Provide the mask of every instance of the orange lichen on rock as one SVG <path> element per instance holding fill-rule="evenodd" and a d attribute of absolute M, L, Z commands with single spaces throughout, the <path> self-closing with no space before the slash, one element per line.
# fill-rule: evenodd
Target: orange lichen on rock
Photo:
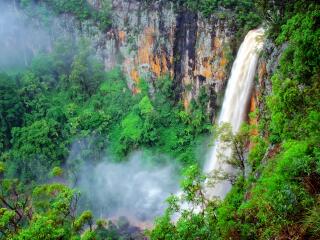
<path fill-rule="evenodd" d="M 258 126 L 258 121 L 256 116 L 254 116 L 249 119 L 249 123 L 251 126 L 255 126 L 252 131 L 251 134 L 251 135 L 256 136 L 258 135 L 257 124 Z M 254 92 L 251 97 L 250 102 L 250 113 L 254 113 L 256 110 L 256 93 Z"/>
<path fill-rule="evenodd" d="M 119 41 L 121 44 L 125 41 L 126 37 L 126 32 L 124 31 L 119 31 L 118 33 Z"/>
<path fill-rule="evenodd" d="M 196 73 L 199 73 L 194 75 L 196 75 L 200 74 L 201 75 L 208 79 L 212 78 L 213 74 L 212 69 L 212 65 L 211 67 L 210 61 L 212 60 L 211 57 L 206 57 L 200 62 L 202 63 L 200 67 L 200 70 Z"/>
<path fill-rule="evenodd" d="M 144 35 L 142 39 L 141 43 L 138 50 L 138 58 L 139 64 L 150 64 L 150 58 L 152 58 L 152 48 L 154 41 L 154 29 L 150 27 L 147 27 L 144 31 Z"/>
<path fill-rule="evenodd" d="M 143 46 L 139 48 L 138 51 L 138 60 L 139 64 L 148 64 L 149 62 L 149 48 L 145 46 Z"/>
<path fill-rule="evenodd" d="M 172 66 L 174 62 L 174 58 L 171 54 L 170 59 L 170 63 Z"/>
<path fill-rule="evenodd" d="M 135 82 L 134 83 L 132 87 L 132 90 L 133 94 L 137 94 L 141 92 L 141 91 L 138 87 L 137 85 L 140 83 L 140 79 L 139 74 L 137 70 L 133 69 L 132 71 L 131 69 L 130 75 L 131 79 Z"/>
<path fill-rule="evenodd" d="M 165 53 L 163 52 L 159 58 L 157 55 L 150 59 L 150 67 L 152 72 L 158 77 L 169 72 L 167 63 L 167 59 Z"/>
<path fill-rule="evenodd" d="M 174 62 L 174 58 L 172 54 L 170 57 L 170 66 L 172 66 L 173 66 Z M 170 71 L 170 75 L 172 79 L 174 76 L 174 69 L 175 68 L 171 67 Z"/>
<path fill-rule="evenodd" d="M 183 100 L 184 109 L 187 110 L 188 109 L 190 104 L 187 98 L 185 96 Z"/>
<path fill-rule="evenodd" d="M 220 61 L 220 65 L 221 67 L 225 67 L 226 66 L 228 62 L 226 58 L 224 57 L 222 57 Z"/>
<path fill-rule="evenodd" d="M 267 74 L 266 61 L 265 63 L 264 61 L 260 63 L 258 69 L 258 74 L 259 82 L 262 87 L 263 84 L 263 80 L 266 74 Z"/>
<path fill-rule="evenodd" d="M 258 121 L 257 116 L 251 116 L 249 119 L 249 125 L 252 126 L 252 129 L 250 133 L 251 136 L 258 136 Z M 251 97 L 250 102 L 250 113 L 254 113 L 256 110 L 256 93 L 254 92 Z M 249 149 L 252 149 L 255 145 L 256 144 L 252 141 L 250 141 L 249 145 Z"/>
<path fill-rule="evenodd" d="M 212 71 L 210 67 L 206 67 L 208 68 L 204 68 L 200 73 L 200 74 L 208 79 L 208 78 L 212 78 Z"/>
<path fill-rule="evenodd" d="M 161 72 L 161 64 L 159 59 L 158 56 L 155 56 L 150 62 L 150 67 L 152 72 L 158 77 L 160 76 Z"/>
<path fill-rule="evenodd" d="M 212 55 L 203 59 L 199 68 L 198 72 L 195 73 L 202 75 L 208 79 L 213 78 L 215 79 L 213 80 L 224 81 L 226 80 L 226 69 L 228 62 L 227 58 L 225 57 L 225 53 L 222 46 L 223 44 L 223 40 L 217 37 L 214 37 L 212 41 Z"/>
<path fill-rule="evenodd" d="M 166 73 L 168 72 L 167 59 L 165 53 L 162 53 L 161 60 L 162 73 Z"/>
<path fill-rule="evenodd" d="M 215 73 L 216 79 L 223 81 L 221 80 L 224 80 L 225 76 L 225 72 L 222 70 L 218 70 L 216 74 Z"/>
<path fill-rule="evenodd" d="M 138 87 L 134 86 L 132 88 L 132 92 L 133 94 L 137 94 L 141 93 L 141 91 Z"/>
<path fill-rule="evenodd" d="M 153 28 L 151 27 L 147 27 L 144 31 L 144 33 L 139 46 L 137 59 L 136 61 L 138 65 L 144 64 L 148 64 L 150 67 L 150 71 L 157 77 L 162 76 L 160 75 L 166 73 L 169 71 L 167 65 L 167 57 L 165 53 L 163 51 L 161 54 L 157 55 L 154 54 L 153 51 L 155 39 L 155 32 Z"/>
<path fill-rule="evenodd" d="M 154 43 L 155 33 L 155 32 L 154 28 L 150 27 L 146 27 L 144 31 L 146 43 L 150 46 L 151 45 Z"/>
<path fill-rule="evenodd" d="M 259 67 L 259 74 L 258 72 L 259 78 L 265 76 L 266 72 L 267 74 L 266 63 L 264 62 L 262 62 Z"/>
<path fill-rule="evenodd" d="M 202 66 L 205 68 L 207 68 L 210 64 L 209 65 L 209 60 L 206 56 L 205 58 L 203 58 L 201 62 L 202 62 Z"/>
<path fill-rule="evenodd" d="M 154 53 L 156 34 L 154 27 L 146 27 L 143 32 L 139 35 L 138 46 L 137 51 L 131 52 L 132 54 L 128 55 L 124 60 L 123 65 L 124 71 L 127 72 L 132 84 L 130 86 L 133 93 L 140 93 L 139 85 L 141 74 L 147 71 L 150 71 L 154 77 L 159 77 L 163 74 L 171 72 L 170 73 L 173 77 L 173 68 L 168 66 L 173 66 L 173 57 L 171 53 L 168 57 L 164 49 L 160 52 Z M 120 43 L 127 41 L 126 32 L 122 31 L 118 31 L 118 38 Z M 170 61 L 170 63 L 167 62 Z"/>
<path fill-rule="evenodd" d="M 222 44 L 221 45 L 221 40 L 219 38 L 215 37 L 213 41 L 213 45 L 214 49 L 220 49 Z"/>
<path fill-rule="evenodd" d="M 130 76 L 131 78 L 135 83 L 139 83 L 140 80 L 138 71 L 134 69 L 132 71 L 131 69 Z"/>

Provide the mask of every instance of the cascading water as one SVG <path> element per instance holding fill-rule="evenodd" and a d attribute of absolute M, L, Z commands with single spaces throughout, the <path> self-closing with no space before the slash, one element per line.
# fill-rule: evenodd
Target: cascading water
<path fill-rule="evenodd" d="M 249 31 L 240 47 L 235 60 L 233 64 L 230 79 L 229 77 L 221 112 L 217 124 L 228 123 L 231 125 L 233 133 L 238 132 L 243 121 L 245 120 L 247 112 L 248 104 L 252 92 L 253 82 L 257 66 L 259 52 L 263 45 L 263 39 L 264 29 L 258 29 Z M 204 172 L 209 173 L 215 170 L 220 170 L 228 172 L 232 171 L 231 165 L 230 166 L 219 159 L 218 155 L 221 151 L 223 149 L 225 156 L 231 155 L 231 149 L 225 149 L 222 142 L 216 141 L 214 145 L 210 150 L 209 157 L 204 167 Z M 227 194 L 231 187 L 231 184 L 227 181 L 221 181 L 213 187 L 207 187 L 207 193 L 210 198 L 215 196 L 222 198 Z"/>

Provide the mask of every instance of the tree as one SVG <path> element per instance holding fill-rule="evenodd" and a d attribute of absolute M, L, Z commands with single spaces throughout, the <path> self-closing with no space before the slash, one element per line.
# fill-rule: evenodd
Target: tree
<path fill-rule="evenodd" d="M 5 178 L 3 172 L 1 172 L 0 183 L 0 239 L 29 240 L 40 240 L 44 239 L 49 240 L 63 239 L 68 240 L 75 236 L 79 236 L 81 229 L 86 225 L 92 226 L 92 212 L 86 211 L 77 218 L 76 213 L 77 205 L 79 197 L 79 193 L 69 188 L 65 185 L 58 183 L 54 183 L 35 186 L 32 190 L 30 184 L 28 188 L 16 179 Z M 90 231 L 93 229 L 90 226 Z"/>
<path fill-rule="evenodd" d="M 7 149 L 11 146 L 10 142 L 11 138 L 11 129 L 14 127 L 19 127 L 23 122 L 22 116 L 24 112 L 24 108 L 17 88 L 18 88 L 17 84 L 14 78 L 8 76 L 8 75 L 0 73 L 0 153 Z"/>
<path fill-rule="evenodd" d="M 69 77 L 69 86 L 67 86 L 71 88 L 71 95 L 73 99 L 82 98 L 85 100 L 92 96 L 95 92 L 102 81 L 104 80 L 105 76 L 103 72 L 103 65 L 96 61 L 90 56 L 91 52 L 90 48 L 86 42 L 82 41 L 79 48 L 79 53 L 75 56 L 72 64 L 71 71 Z"/>
<path fill-rule="evenodd" d="M 232 131 L 231 124 L 225 123 L 218 127 L 217 132 L 217 140 L 218 138 L 220 148 L 218 153 L 218 157 L 227 163 L 235 168 L 240 170 L 242 177 L 245 178 L 246 172 L 246 168 L 247 164 L 246 159 L 248 154 L 248 150 L 250 137 L 250 127 L 245 124 L 240 128 L 239 132 L 234 134 Z M 235 177 L 231 174 L 229 177 L 232 179 Z"/>
<path fill-rule="evenodd" d="M 155 227 L 148 233 L 152 240 L 156 240 L 179 239 L 183 240 L 192 239 L 214 239 L 217 235 L 215 227 L 216 218 L 214 212 L 218 205 L 218 201 L 206 199 L 205 188 L 206 177 L 201 172 L 200 168 L 194 165 L 185 169 L 181 186 L 183 192 L 177 196 L 173 195 L 167 199 L 168 207 L 166 210 L 164 215 L 155 221 Z M 178 214 L 179 218 L 175 223 L 171 220 Z"/>
<path fill-rule="evenodd" d="M 14 128 L 12 131 L 12 139 L 13 149 L 9 152 L 10 156 L 10 160 L 8 160 L 8 170 L 11 176 L 18 176 L 26 181 L 36 180 L 40 177 L 45 177 L 51 167 L 63 159 L 66 149 L 62 143 L 62 136 L 59 124 L 55 121 L 42 119 L 33 123 L 32 125 L 19 128 Z"/>
<path fill-rule="evenodd" d="M 31 197 L 26 188 L 16 179 L 6 179 L 2 176 L 0 179 L 0 229 L 1 235 L 5 238 L 9 238 L 18 233 L 18 232 L 26 222 L 31 221 L 32 217 Z"/>

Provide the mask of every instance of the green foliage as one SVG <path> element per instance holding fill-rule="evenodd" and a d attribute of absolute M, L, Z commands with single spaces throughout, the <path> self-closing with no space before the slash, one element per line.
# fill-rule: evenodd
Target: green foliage
<path fill-rule="evenodd" d="M 300 138 L 311 137 L 318 140 L 319 109 L 319 74 L 319 49 L 317 44 L 320 40 L 320 30 L 317 28 L 320 16 L 320 11 L 318 6 L 316 8 L 305 13 L 299 13 L 291 18 L 282 28 L 282 31 L 278 38 L 278 43 L 282 43 L 285 41 L 290 41 L 281 58 L 279 71 L 272 77 L 273 87 L 273 95 L 269 97 L 268 103 L 271 113 L 271 120 L 270 127 L 272 131 L 271 141 L 276 142 L 286 138 Z"/>
<path fill-rule="evenodd" d="M 57 44 L 52 53 L 35 58 L 28 70 L 14 77 L 10 78 L 3 74 L 1 78 L 4 92 L 1 96 L 1 120 L 1 143 L 1 148 L 7 152 L 1 151 L 7 164 L 7 175 L 12 176 L 17 176 L 25 181 L 45 179 L 50 169 L 64 162 L 67 155 L 67 151 L 74 137 L 87 137 L 96 134 L 105 134 L 110 127 L 110 120 L 120 121 L 118 114 L 122 117 L 126 112 L 120 107 L 126 108 L 132 97 L 129 91 L 121 97 L 124 88 L 118 88 L 106 98 L 104 92 L 99 90 L 100 84 L 108 79 L 110 83 L 116 78 L 115 85 L 121 82 L 122 86 L 126 87 L 124 80 L 121 75 L 112 76 L 112 74 L 106 75 L 101 64 L 90 55 L 91 51 L 87 44 L 83 43 L 76 45 L 66 42 Z M 96 148 L 103 148 L 104 141 L 96 145 Z M 124 100 L 119 102 L 118 98 Z"/>
<path fill-rule="evenodd" d="M 155 221 L 155 228 L 147 234 L 152 238 L 150 239 L 214 239 L 218 236 L 215 231 L 215 227 L 216 219 L 214 213 L 217 206 L 217 202 L 206 199 L 204 192 L 204 183 L 206 178 L 202 175 L 201 171 L 197 166 L 193 165 L 185 169 L 184 173 L 184 177 L 181 183 L 181 187 L 183 191 L 180 196 L 172 196 L 167 199 L 169 205 L 164 215 Z M 171 219 L 175 213 L 180 214 L 180 217 L 176 223 L 173 223 Z"/>
<path fill-rule="evenodd" d="M 139 108 L 141 112 L 141 114 L 146 115 L 151 113 L 153 109 L 152 103 L 151 102 L 148 96 L 144 96 L 146 97 L 143 97 L 141 101 L 140 101 L 138 105 L 139 105 Z"/>
<path fill-rule="evenodd" d="M 95 59 L 90 58 L 90 50 L 87 43 L 81 42 L 78 53 L 74 57 L 71 67 L 71 71 L 68 80 L 64 85 L 64 87 L 71 90 L 71 97 L 76 100 L 82 100 L 81 97 L 86 99 L 91 96 L 95 93 L 98 87 L 105 77 L 104 72 L 103 74 L 104 69 L 103 65 L 99 62 L 94 60 Z"/>
<path fill-rule="evenodd" d="M 0 239 L 15 239 L 19 240 L 26 239 L 70 239 L 75 236 L 79 236 L 78 229 L 74 228 L 78 195 L 75 191 L 62 184 L 56 183 L 35 186 L 29 185 L 25 185 L 20 181 L 16 179 L 6 178 L 1 174 L 0 179 Z M 79 218 L 89 221 L 90 215 L 85 211 Z M 86 224 L 83 220 L 80 224 Z M 78 224 L 78 228 L 83 227 Z"/>
<path fill-rule="evenodd" d="M 267 35 L 273 38 L 274 38 L 279 34 L 281 26 L 282 25 L 284 24 L 286 20 L 289 16 L 287 16 L 292 10 L 295 1 L 281 0 L 270 1 L 266 0 L 255 0 L 255 5 L 259 15 L 261 16 L 264 21 L 268 26 Z"/>
<path fill-rule="evenodd" d="M 170 221 L 172 209 L 176 210 L 176 201 L 172 201 L 165 215 L 157 221 L 154 229 L 151 233 L 151 239 L 290 239 L 318 239 L 320 235 L 319 230 L 319 196 L 320 188 L 319 181 L 320 177 L 319 138 L 319 53 L 319 6 L 312 1 L 256 1 L 258 9 L 263 9 L 272 32 L 268 35 L 277 40 L 277 44 L 285 44 L 286 47 L 282 54 L 277 71 L 272 78 L 272 93 L 267 100 L 270 121 L 264 120 L 264 133 L 267 139 L 261 136 L 251 137 L 251 148 L 247 159 L 245 177 L 236 180 L 231 191 L 224 200 L 213 208 L 209 215 L 213 223 L 210 237 L 199 232 L 206 227 L 205 216 L 197 215 L 193 217 L 186 218 L 192 209 L 188 209 L 186 215 L 182 214 L 175 224 Z M 248 135 L 251 130 L 247 129 L 238 136 L 233 136 L 227 126 L 220 137 L 228 143 L 236 143 L 242 148 L 247 146 Z M 192 176 L 183 186 L 192 186 L 183 189 L 189 191 L 193 189 Z M 231 164 L 238 167 L 239 158 L 233 158 Z M 197 223 L 196 218 L 199 224 L 195 229 L 193 224 Z M 209 209 L 205 207 L 204 214 Z M 184 113 L 180 116 L 185 119 Z M 184 225 L 183 231 L 179 228 Z"/>
<path fill-rule="evenodd" d="M 58 15 L 63 14 L 69 14 L 73 16 L 81 23 L 87 20 L 91 20 L 103 31 L 109 28 L 111 24 L 110 9 L 111 7 L 109 1 L 101 1 L 101 7 L 98 9 L 93 8 L 88 2 L 87 0 L 45 0 L 39 2 L 35 0 L 20 0 L 20 5 L 31 15 L 35 15 L 35 11 L 42 19 L 48 17 L 44 15 L 49 13 L 43 9 L 44 7 L 48 8 Z"/>
<path fill-rule="evenodd" d="M 11 129 L 14 127 L 19 127 L 23 122 L 21 116 L 24 112 L 24 108 L 20 96 L 17 91 L 18 85 L 15 79 L 5 74 L 0 74 L 0 124 L 1 122 L 0 129 L 0 152 L 4 151 L 10 147 Z"/>
<path fill-rule="evenodd" d="M 320 208 L 319 199 L 315 200 L 317 201 L 314 207 L 307 212 L 307 215 L 305 219 L 304 220 L 304 225 L 307 230 L 308 233 L 314 238 L 319 238 L 320 236 Z"/>
<path fill-rule="evenodd" d="M 95 240 L 96 238 L 96 233 L 89 230 L 86 230 L 83 235 L 82 234 L 81 240 Z"/>
<path fill-rule="evenodd" d="M 281 73 L 292 79 L 297 79 L 298 81 L 308 85 L 312 83 L 307 80 L 313 80 L 312 76 L 319 73 L 319 50 L 317 42 L 320 40 L 320 31 L 318 27 L 320 15 L 320 11 L 319 7 L 313 6 L 311 4 L 309 12 L 303 14 L 301 13 L 297 14 L 288 20 L 286 24 L 282 26 L 282 30 L 277 40 L 279 44 L 289 40 L 290 43 L 281 60 L 283 64 L 281 64 Z"/>
<path fill-rule="evenodd" d="M 92 226 L 93 216 L 91 211 L 85 211 L 78 217 L 79 218 L 75 220 L 74 224 L 74 228 L 78 231 L 80 231 L 85 224 L 88 224 L 92 229 Z"/>
<path fill-rule="evenodd" d="M 59 167 L 54 167 L 51 172 L 51 176 L 56 177 L 61 177 L 63 174 L 63 169 Z"/>
<path fill-rule="evenodd" d="M 230 123 L 224 123 L 216 128 L 214 133 L 216 142 L 217 140 L 220 144 L 219 150 L 217 153 L 218 160 L 226 163 L 233 167 L 235 171 L 234 174 L 228 173 L 222 173 L 225 177 L 233 182 L 238 176 L 240 171 L 243 180 L 246 176 L 247 168 L 249 167 L 247 159 L 248 151 L 248 145 L 250 141 L 250 135 L 251 127 L 247 124 L 243 124 L 240 129 L 237 133 L 233 133 Z"/>
<path fill-rule="evenodd" d="M 248 162 L 252 168 L 253 171 L 255 171 L 257 167 L 261 164 L 261 162 L 263 159 L 267 150 L 267 148 L 268 146 L 266 141 L 260 136 L 255 136 L 250 138 L 251 142 L 254 146 L 249 152 L 248 158 Z"/>
<path fill-rule="evenodd" d="M 316 233 L 317 210 L 308 214 L 306 218 L 307 234 L 301 224 L 297 224 L 310 207 L 317 203 L 314 197 L 319 191 L 317 167 L 319 160 L 317 152 L 319 142 L 317 125 L 319 125 L 318 119 L 319 105 L 318 83 L 319 69 L 315 63 L 318 59 L 317 48 L 314 44 L 320 40 L 316 29 L 319 11 L 317 7 L 312 9 L 310 4 L 310 11 L 303 13 L 296 13 L 282 28 L 278 43 L 286 41 L 288 45 L 281 57 L 279 69 L 272 79 L 273 85 L 273 93 L 268 99 L 268 105 L 271 113 L 270 132 L 270 142 L 282 142 L 282 147 L 267 148 L 267 143 L 260 138 L 256 139 L 255 145 L 249 154 L 249 160 L 252 164 L 253 175 L 246 180 L 241 188 L 245 187 L 247 194 L 234 192 L 240 187 L 235 186 L 218 211 L 218 224 L 223 239 L 230 238 L 268 239 L 278 237 L 291 238 L 289 237 L 308 238 L 314 228 Z M 266 149 L 272 149 L 281 152 L 273 159 L 269 160 L 270 156 L 265 154 Z M 316 54 L 308 54 L 309 50 Z"/>
<path fill-rule="evenodd" d="M 28 228 L 24 229 L 16 236 L 12 239 L 21 240 L 32 240 L 30 239 L 39 240 L 46 239 L 50 240 L 63 239 L 69 239 L 70 235 L 71 234 L 68 234 L 64 228 L 60 228 L 55 224 L 53 220 L 48 217 L 42 216 L 38 216 L 40 217 L 35 218 L 35 220 L 31 222 L 30 226 Z"/>
<path fill-rule="evenodd" d="M 142 128 L 142 119 L 137 115 L 133 113 L 130 113 L 129 115 L 125 117 L 121 123 L 122 132 L 122 136 L 126 139 L 130 140 L 134 142 L 139 140 L 141 137 L 143 129 Z"/>
<path fill-rule="evenodd" d="M 121 113 L 127 113 L 127 116 L 122 114 L 120 124 L 116 124 L 111 130 L 110 138 L 111 142 L 111 151 L 120 157 L 125 155 L 130 150 L 139 146 L 154 147 L 160 151 L 168 154 L 185 164 L 189 164 L 195 161 L 195 143 L 198 136 L 208 131 L 210 122 L 207 114 L 199 102 L 194 104 L 190 112 L 183 111 L 181 105 L 175 105 L 171 98 L 175 95 L 172 92 L 172 82 L 170 78 L 166 77 L 162 77 L 156 81 L 156 91 L 154 97 L 148 95 L 147 90 L 141 93 L 130 98 L 128 96 L 128 109 L 123 108 L 126 106 L 118 106 L 122 109 Z M 103 93 L 111 92 L 110 86 L 102 85 Z M 122 103 L 114 91 L 115 99 L 119 99 L 117 104 Z M 120 122 L 117 118 L 115 122 Z M 127 101 L 125 98 L 121 99 Z"/>
<path fill-rule="evenodd" d="M 82 239 L 118 239 L 122 235 L 129 236 L 130 228 L 127 220 L 122 219 L 117 223 L 100 224 L 94 228 L 92 214 L 86 211 L 77 218 L 75 210 L 78 193 L 61 184 L 48 184 L 38 186 L 39 182 L 48 182 L 48 176 L 52 180 L 61 179 L 76 172 L 82 161 L 97 161 L 104 157 L 107 150 L 115 160 L 123 160 L 127 153 L 138 148 L 150 148 L 154 151 L 164 153 L 186 165 L 200 161 L 196 157 L 196 148 L 201 135 L 209 131 L 210 123 L 205 106 L 207 99 L 206 92 L 202 88 L 200 98 L 192 102 L 189 110 L 185 111 L 182 104 L 174 101 L 173 81 L 165 75 L 156 81 L 153 95 L 149 91 L 148 83 L 142 79 L 138 86 L 142 92 L 134 94 L 128 89 L 126 79 L 118 68 L 105 73 L 102 65 L 92 56 L 90 47 L 83 41 L 76 45 L 65 41 L 56 44 L 52 52 L 37 56 L 28 69 L 13 77 L 2 75 L 3 94 L 0 99 L 2 100 L 1 116 L 5 116 L 1 134 L 5 134 L 7 138 L 3 145 L 0 156 L 1 162 L 0 177 L 13 180 L 4 181 L 6 197 L 17 206 L 17 212 L 11 212 L 9 206 L 4 206 L 7 210 L 1 210 L 0 226 L 8 225 L 4 233 L 14 239 L 80 239 L 79 232 L 83 232 Z M 67 163 L 68 151 L 76 140 L 80 149 Z M 18 202 L 11 198 L 17 191 L 21 196 Z M 24 213 L 18 223 L 12 220 L 20 219 L 21 212 Z M 195 216 L 195 226 L 200 224 Z M 66 168 L 65 174 L 60 166 Z"/>
<path fill-rule="evenodd" d="M 27 127 L 16 128 L 12 129 L 12 140 L 13 146 L 10 152 L 10 159 L 8 163 L 8 172 L 13 176 L 19 175 L 20 179 L 29 180 L 38 178 L 40 172 L 45 179 L 47 167 L 51 168 L 52 165 L 57 163 L 64 158 L 66 151 L 65 146 L 61 145 L 61 132 L 58 123 L 53 120 L 40 120 Z"/>
<path fill-rule="evenodd" d="M 10 237 L 10 230 L 8 229 L 11 223 L 15 217 L 15 215 L 16 215 L 14 211 L 7 208 L 1 208 L 0 211 L 0 229 L 2 230 L 2 234 L 8 234 Z"/>
<path fill-rule="evenodd" d="M 181 183 L 181 187 L 185 194 L 184 199 L 185 201 L 190 202 L 191 202 L 196 205 L 203 204 L 204 204 L 203 193 L 201 192 L 205 178 L 201 173 L 201 171 L 197 166 L 193 165 L 185 169 L 184 173 L 183 174 L 184 177 L 182 182 Z"/>
<path fill-rule="evenodd" d="M 302 186 L 302 177 L 307 175 L 308 169 L 303 169 L 306 165 L 303 164 L 305 158 L 310 158 L 308 155 L 308 145 L 298 142 L 286 146 L 283 154 L 278 157 L 276 166 L 271 162 L 262 176 L 251 191 L 250 199 L 245 202 L 239 207 L 238 214 L 246 219 L 246 221 L 252 225 L 258 222 L 255 230 L 250 233 L 254 233 L 256 238 L 269 238 L 278 235 L 284 226 L 288 227 L 295 222 L 301 212 L 312 204 L 312 199 Z"/>
<path fill-rule="evenodd" d="M 0 174 L 3 174 L 5 171 L 5 166 L 4 162 L 0 162 Z"/>
<path fill-rule="evenodd" d="M 175 98 L 173 82 L 168 76 L 163 76 L 154 82 L 154 91 L 149 91 L 148 83 L 142 79 L 138 85 L 140 93 L 132 94 L 120 69 L 104 72 L 103 65 L 92 57 L 92 52 L 87 43 L 62 42 L 56 45 L 51 53 L 37 56 L 27 70 L 14 76 L 0 74 L 0 221 L 1 239 L 118 239 L 128 224 L 127 219 L 120 219 L 118 223 L 99 222 L 93 230 L 93 217 L 90 210 L 76 216 L 77 192 L 57 183 L 33 186 L 34 180 L 44 181 L 52 168 L 51 176 L 61 177 L 62 171 L 58 166 L 65 164 L 68 151 L 72 143 L 80 138 L 89 146 L 76 156 L 76 163 L 86 159 L 99 160 L 107 149 L 117 161 L 124 158 L 127 153 L 138 148 L 150 148 L 169 155 L 187 167 L 181 184 L 183 192 L 179 197 L 173 196 L 168 199 L 168 208 L 163 216 L 157 219 L 155 227 L 149 234 L 152 239 L 289 239 L 294 237 L 298 239 L 319 238 L 319 186 L 320 174 L 319 125 L 320 121 L 319 96 L 319 44 L 320 40 L 319 23 L 319 6 L 311 1 L 277 1 L 189 0 L 178 3 L 194 10 L 199 10 L 206 16 L 214 15 L 230 22 L 242 33 L 260 24 L 260 20 L 254 10 L 259 9 L 261 15 L 268 23 L 272 32 L 269 36 L 275 39 L 277 44 L 286 46 L 282 54 L 277 71 L 272 78 L 272 93 L 267 100 L 269 120 L 264 122 L 266 140 L 260 135 L 251 140 L 252 148 L 244 162 L 251 129 L 245 129 L 235 136 L 228 129 L 222 137 L 236 151 L 228 162 L 242 171 L 242 177 L 236 178 L 231 191 L 222 202 L 207 199 L 203 187 L 206 180 L 197 166 L 191 165 L 198 162 L 195 147 L 201 135 L 210 131 L 210 121 L 206 112 L 207 94 L 203 87 L 200 91 L 199 98 L 191 102 L 187 112 Z M 37 1 L 40 8 L 33 8 L 45 18 L 45 5 L 58 14 L 72 14 L 81 22 L 92 20 L 105 30 L 109 24 L 109 5 L 104 0 L 100 10 L 95 10 L 84 0 L 78 1 Z M 20 2 L 24 7 L 33 10 L 32 0 L 25 0 Z M 176 212 L 181 216 L 176 222 L 170 221 Z M 76 171 L 78 166 L 70 166 L 69 171 Z M 182 208 L 183 203 L 191 207 L 187 209 Z"/>

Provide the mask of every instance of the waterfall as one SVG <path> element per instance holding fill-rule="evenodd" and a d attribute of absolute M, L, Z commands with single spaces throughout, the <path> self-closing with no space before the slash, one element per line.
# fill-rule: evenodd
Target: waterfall
<path fill-rule="evenodd" d="M 245 119 L 247 115 L 248 106 L 252 90 L 258 59 L 258 55 L 263 45 L 263 39 L 264 29 L 258 29 L 249 31 L 241 45 L 238 51 L 237 56 L 233 64 L 230 79 L 229 77 L 221 112 L 219 116 L 217 124 L 228 123 L 231 125 L 233 133 L 236 133 Z M 224 145 L 217 140 L 214 145 L 210 150 L 209 157 L 204 166 L 204 172 L 207 173 L 220 169 L 228 172 L 232 171 L 232 167 L 218 159 L 218 154 Z M 217 196 L 223 198 L 231 188 L 231 184 L 227 181 L 221 181 L 213 187 L 207 187 L 207 193 L 209 197 Z M 224 149 L 224 155 L 231 155 L 231 149 Z"/>

